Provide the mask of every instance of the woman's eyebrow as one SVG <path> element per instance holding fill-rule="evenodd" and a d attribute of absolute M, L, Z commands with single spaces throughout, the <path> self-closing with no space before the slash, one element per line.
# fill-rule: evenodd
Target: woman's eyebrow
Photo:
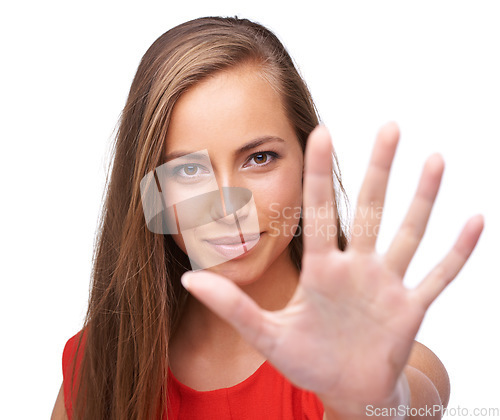
<path fill-rule="evenodd" d="M 265 143 L 266 143 L 274 141 L 283 142 L 285 141 L 281 138 L 276 136 L 264 136 L 255 139 L 247 143 L 240 148 L 235 152 L 236 156 L 261 145 Z"/>
<path fill-rule="evenodd" d="M 185 151 L 177 151 L 167 154 L 165 157 L 165 162 L 168 162 L 175 159 L 188 155 L 190 159 L 200 160 L 208 158 L 206 153 L 193 152 Z"/>
<path fill-rule="evenodd" d="M 235 151 L 235 155 L 239 155 L 247 151 L 266 143 L 275 141 L 280 142 L 286 142 L 282 138 L 275 136 L 263 136 L 252 140 L 241 147 Z M 199 154 L 198 152 L 180 151 L 175 151 L 170 153 L 165 156 L 165 163 L 172 160 L 189 154 L 191 158 L 197 159 L 201 159 L 206 158 L 206 154 Z"/>

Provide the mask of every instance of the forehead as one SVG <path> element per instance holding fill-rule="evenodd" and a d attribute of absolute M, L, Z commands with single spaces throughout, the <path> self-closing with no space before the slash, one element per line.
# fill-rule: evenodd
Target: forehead
<path fill-rule="evenodd" d="M 182 95 L 175 105 L 167 133 L 166 146 L 167 153 L 181 149 L 191 151 L 221 147 L 233 149 L 250 140 L 267 136 L 275 136 L 290 141 L 297 141 L 293 127 L 286 115 L 280 95 L 264 76 L 263 71 L 255 65 L 246 65 L 219 72 L 195 85 Z"/>

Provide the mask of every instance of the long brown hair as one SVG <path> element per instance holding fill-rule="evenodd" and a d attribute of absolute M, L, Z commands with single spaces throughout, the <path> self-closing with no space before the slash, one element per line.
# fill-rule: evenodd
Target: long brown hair
<path fill-rule="evenodd" d="M 288 116 L 304 151 L 308 136 L 319 120 L 311 95 L 285 48 L 273 33 L 259 24 L 244 19 L 210 17 L 192 20 L 175 27 L 158 38 L 143 56 L 132 84 L 113 146 L 112 173 L 106 181 L 106 195 L 98 227 L 93 258 L 92 283 L 88 309 L 84 323 L 85 341 L 78 379 L 73 375 L 76 386 L 72 398 L 74 419 L 157 419 L 167 411 L 168 344 L 187 295 L 179 280 L 182 273 L 190 269 L 189 260 L 169 235 L 154 234 L 147 229 L 141 202 L 140 181 L 149 172 L 162 163 L 166 134 L 174 105 L 185 91 L 206 77 L 218 71 L 250 61 L 260 64 L 263 74 L 280 94 Z M 302 237 L 294 236 L 289 247 L 292 258 L 300 269 L 302 254 Z M 341 193 L 345 196 L 338 169 L 337 158 L 333 154 L 337 204 Z M 347 242 L 340 217 L 337 221 L 339 248 L 344 249 Z"/>

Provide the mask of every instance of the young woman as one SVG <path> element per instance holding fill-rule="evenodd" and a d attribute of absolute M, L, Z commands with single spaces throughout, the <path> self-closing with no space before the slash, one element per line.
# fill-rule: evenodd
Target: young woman
<path fill-rule="evenodd" d="M 432 155 L 425 164 L 416 194 L 403 223 L 385 255 L 374 252 L 389 173 L 399 137 L 397 126 L 390 122 L 379 131 L 358 200 L 349 243 L 338 210 L 343 191 L 330 136 L 319 122 L 311 96 L 282 44 L 268 29 L 247 20 L 234 18 L 201 18 L 175 27 L 157 39 L 142 58 L 122 116 L 94 260 L 92 292 L 84 328 L 67 342 L 63 356 L 63 382 L 54 410 L 53 419 L 271 419 L 354 419 L 383 414 L 390 418 L 421 415 L 440 419 L 442 413 L 435 408 L 430 416 L 427 408 L 447 406 L 450 385 L 444 366 L 431 351 L 414 340 L 427 308 L 456 275 L 472 253 L 483 227 L 482 215 L 468 220 L 453 248 L 415 290 L 406 289 L 401 281 L 423 235 L 442 177 L 443 161 L 439 155 Z M 161 196 L 160 203 L 148 199 Z"/>

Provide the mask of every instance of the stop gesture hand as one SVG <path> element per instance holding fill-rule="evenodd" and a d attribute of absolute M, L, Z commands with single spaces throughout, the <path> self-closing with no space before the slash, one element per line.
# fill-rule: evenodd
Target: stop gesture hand
<path fill-rule="evenodd" d="M 327 406 L 339 413 L 361 413 L 367 404 L 386 404 L 392 399 L 413 345 L 415 337 L 428 307 L 456 276 L 473 251 L 483 227 L 483 218 L 479 214 L 467 221 L 453 247 L 415 289 L 407 289 L 402 281 L 423 235 L 439 188 L 444 166 L 440 155 L 432 155 L 425 164 L 416 193 L 401 226 L 384 256 L 377 253 L 375 248 L 390 170 L 399 138 L 398 126 L 390 122 L 378 134 L 363 184 L 359 194 L 350 243 L 345 251 L 339 251 L 336 238 L 326 235 L 303 235 L 304 251 L 300 280 L 294 295 L 285 308 L 274 312 L 263 310 L 231 281 L 213 273 L 202 271 L 183 276 L 183 282 L 190 292 L 217 314 L 235 327 L 243 337 L 266 357 L 270 362 L 296 385 L 315 392 Z M 322 207 L 335 208 L 332 175 L 332 141 L 325 127 L 319 126 L 310 135 L 306 149 L 303 188 L 303 231 L 321 232 L 321 226 L 328 227 L 324 232 L 331 232 L 331 227 L 336 225 L 336 214 L 318 210 Z"/>

